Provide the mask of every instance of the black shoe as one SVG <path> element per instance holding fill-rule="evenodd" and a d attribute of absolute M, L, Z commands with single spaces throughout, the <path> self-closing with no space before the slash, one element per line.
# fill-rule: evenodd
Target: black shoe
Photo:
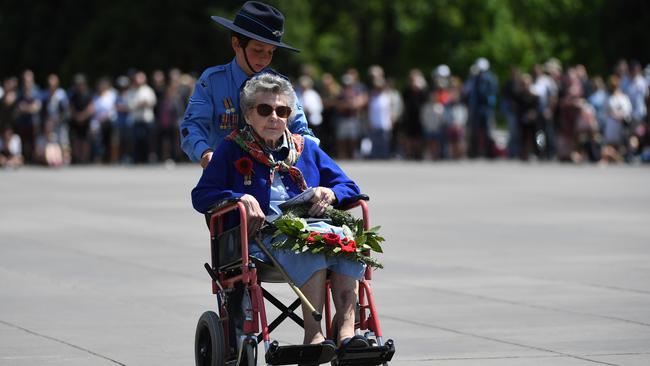
<path fill-rule="evenodd" d="M 366 338 L 361 335 L 355 335 L 355 336 L 347 338 L 341 341 L 341 344 L 337 350 L 337 354 L 340 355 L 345 354 L 347 350 L 356 349 L 368 348 L 369 344 Z"/>
<path fill-rule="evenodd" d="M 325 363 L 329 362 L 335 357 L 336 353 L 336 344 L 331 340 L 327 339 L 320 343 L 322 347 L 321 352 L 319 359 L 314 362 L 310 363 L 299 363 L 298 366 L 316 366 Z"/>

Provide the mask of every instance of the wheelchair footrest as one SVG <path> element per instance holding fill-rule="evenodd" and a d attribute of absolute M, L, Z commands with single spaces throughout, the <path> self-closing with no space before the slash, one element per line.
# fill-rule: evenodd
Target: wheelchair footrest
<path fill-rule="evenodd" d="M 302 345 L 297 345 L 279 346 L 278 342 L 274 340 L 271 344 L 265 356 L 266 362 L 271 365 L 288 365 L 292 364 L 309 365 L 317 365 L 329 362 L 334 358 L 336 352 L 334 346 L 326 344 Z"/>
<path fill-rule="evenodd" d="M 387 340 L 383 346 L 373 346 L 365 348 L 351 348 L 346 350 L 346 352 L 337 356 L 337 364 L 340 366 L 350 365 L 363 366 L 371 366 L 380 365 L 391 360 L 395 352 L 394 342 L 391 339 Z"/>

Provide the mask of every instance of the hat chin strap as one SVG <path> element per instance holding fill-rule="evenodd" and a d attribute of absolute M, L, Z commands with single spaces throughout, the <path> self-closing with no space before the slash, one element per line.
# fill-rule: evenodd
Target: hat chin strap
<path fill-rule="evenodd" d="M 256 74 L 262 71 L 262 70 L 257 71 L 253 68 L 248 59 L 246 49 L 248 46 L 248 44 L 246 44 L 246 45 L 242 50 L 244 54 L 244 58 L 246 63 L 249 68 L 253 73 L 254 74 Z"/>

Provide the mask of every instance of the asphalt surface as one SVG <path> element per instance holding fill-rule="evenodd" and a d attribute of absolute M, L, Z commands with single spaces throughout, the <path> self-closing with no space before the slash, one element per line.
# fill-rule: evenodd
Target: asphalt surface
<path fill-rule="evenodd" d="M 373 284 L 384 336 L 395 340 L 397 351 L 392 365 L 650 365 L 650 168 L 638 166 L 583 166 L 497 162 L 425 163 L 349 163 L 341 164 L 370 197 L 371 218 L 388 240 L 381 258 L 386 268 L 375 273 Z M 208 235 L 203 218 L 190 207 L 189 192 L 200 175 L 199 167 L 187 165 L 174 167 L 94 167 L 53 170 L 32 168 L 0 172 L 0 365 L 192 365 L 195 324 L 202 312 L 216 308 L 209 279 L 202 266 L 209 256 Z M 300 341 L 301 329 L 288 323 L 271 335 L 285 344 Z M 282 299 L 294 298 L 286 285 L 269 286 Z"/>

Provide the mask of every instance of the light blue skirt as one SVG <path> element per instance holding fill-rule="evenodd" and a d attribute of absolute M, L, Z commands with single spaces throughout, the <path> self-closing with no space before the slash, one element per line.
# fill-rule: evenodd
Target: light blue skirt
<path fill-rule="evenodd" d="M 365 263 L 348 259 L 338 256 L 326 256 L 323 254 L 313 254 L 308 252 L 300 253 L 295 253 L 290 250 L 279 250 L 271 248 L 273 240 L 272 235 L 266 235 L 262 241 L 285 270 L 294 283 L 299 287 L 303 286 L 315 272 L 324 269 L 328 269 L 333 272 L 360 280 L 364 273 L 366 267 Z M 309 228 L 315 231 L 337 233 L 340 237 L 344 237 L 342 228 L 330 225 L 324 222 L 309 223 Z M 261 250 L 254 242 L 249 241 L 250 245 L 249 250 L 249 255 L 266 262 L 271 262 Z M 277 237 L 275 241 L 282 240 L 282 237 Z"/>

